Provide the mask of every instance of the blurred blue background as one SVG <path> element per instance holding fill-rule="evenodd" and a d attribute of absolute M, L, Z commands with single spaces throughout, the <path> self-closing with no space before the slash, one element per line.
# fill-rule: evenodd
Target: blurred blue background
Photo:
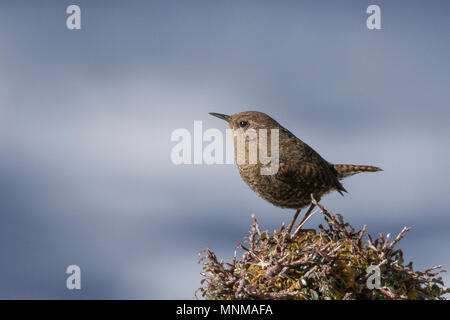
<path fill-rule="evenodd" d="M 353 176 L 343 183 L 349 192 L 344 198 L 334 192 L 321 201 L 332 212 L 341 213 L 357 228 L 366 223 L 372 236 L 380 232 L 396 234 L 406 225 L 414 228 L 399 245 L 420 270 L 439 263 L 450 267 L 449 126 L 450 19 L 447 1 L 80 1 L 0 1 L 0 298 L 127 299 L 167 299 L 192 298 L 200 279 L 197 253 L 208 246 L 225 259 L 231 258 L 235 246 L 247 233 L 254 212 L 264 228 L 272 230 L 292 217 L 292 210 L 277 208 L 259 198 L 243 183 L 234 165 L 174 165 L 170 159 L 172 131 L 178 128 L 193 130 L 193 120 L 202 120 L 204 128 L 225 128 L 225 123 L 208 115 L 211 111 L 229 114 L 247 110 L 267 112 L 332 163 L 374 164 L 386 170 L 382 173 Z M 65 268 L 72 263 L 81 266 L 82 290 L 67 291 Z M 71 31 L 66 28 L 66 7 L 72 3 L 81 6 L 82 29 Z M 381 6 L 382 30 L 366 29 L 366 9 L 371 3 Z M 312 228 L 323 221 L 317 214 L 307 224 Z"/>

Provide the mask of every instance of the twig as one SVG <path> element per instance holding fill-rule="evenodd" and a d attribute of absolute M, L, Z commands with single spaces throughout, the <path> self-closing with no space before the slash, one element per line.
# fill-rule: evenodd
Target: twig
<path fill-rule="evenodd" d="M 394 240 L 390 245 L 389 248 L 392 249 L 403 237 L 405 233 L 411 230 L 411 228 L 409 227 L 404 227 L 402 230 L 397 236 Z"/>

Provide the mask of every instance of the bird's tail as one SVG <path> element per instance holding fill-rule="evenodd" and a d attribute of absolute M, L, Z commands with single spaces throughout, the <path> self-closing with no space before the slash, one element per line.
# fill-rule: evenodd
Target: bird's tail
<path fill-rule="evenodd" d="M 340 164 L 332 165 L 337 173 L 337 175 L 338 179 L 342 179 L 349 176 L 362 172 L 372 172 L 383 171 L 382 169 L 377 167 L 366 165 L 362 165 Z"/>

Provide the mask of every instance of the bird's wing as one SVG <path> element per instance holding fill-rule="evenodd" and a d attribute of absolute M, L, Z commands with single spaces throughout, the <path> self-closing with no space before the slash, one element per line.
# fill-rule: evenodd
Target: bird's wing
<path fill-rule="evenodd" d="M 300 160 L 295 160 L 291 160 L 280 162 L 280 167 L 276 175 L 276 178 L 294 187 L 302 188 L 306 191 L 314 194 L 320 190 L 327 191 L 331 189 L 334 189 L 340 193 L 347 191 L 338 180 L 332 169 L 332 165 L 322 159 L 314 161 Z"/>

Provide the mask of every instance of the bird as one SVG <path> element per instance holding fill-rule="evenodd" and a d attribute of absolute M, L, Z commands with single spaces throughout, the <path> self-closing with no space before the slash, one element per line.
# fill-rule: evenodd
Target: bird
<path fill-rule="evenodd" d="M 262 112 L 254 111 L 247 111 L 229 115 L 211 112 L 210 115 L 226 121 L 234 138 L 235 159 L 238 153 L 237 138 L 239 132 L 246 133 L 248 129 L 253 129 L 258 133 L 260 129 L 266 129 L 268 133 L 273 129 L 278 129 L 279 144 L 278 157 L 278 169 L 275 173 L 267 175 L 260 174 L 263 165 L 259 162 L 253 163 L 247 159 L 242 163 L 236 162 L 241 177 L 248 186 L 261 197 L 277 207 L 295 209 L 295 214 L 287 230 L 290 232 L 301 210 L 309 205 L 308 210 L 296 228 L 296 232 L 301 229 L 315 207 L 315 203 L 319 202 L 324 195 L 337 190 L 342 196 L 346 190 L 341 182 L 345 178 L 358 173 L 384 171 L 380 168 L 369 165 L 339 164 L 333 164 L 327 161 L 312 148 L 268 115 Z M 249 143 L 246 143 L 244 148 L 248 159 Z M 261 147 L 257 143 L 257 148 Z"/>

